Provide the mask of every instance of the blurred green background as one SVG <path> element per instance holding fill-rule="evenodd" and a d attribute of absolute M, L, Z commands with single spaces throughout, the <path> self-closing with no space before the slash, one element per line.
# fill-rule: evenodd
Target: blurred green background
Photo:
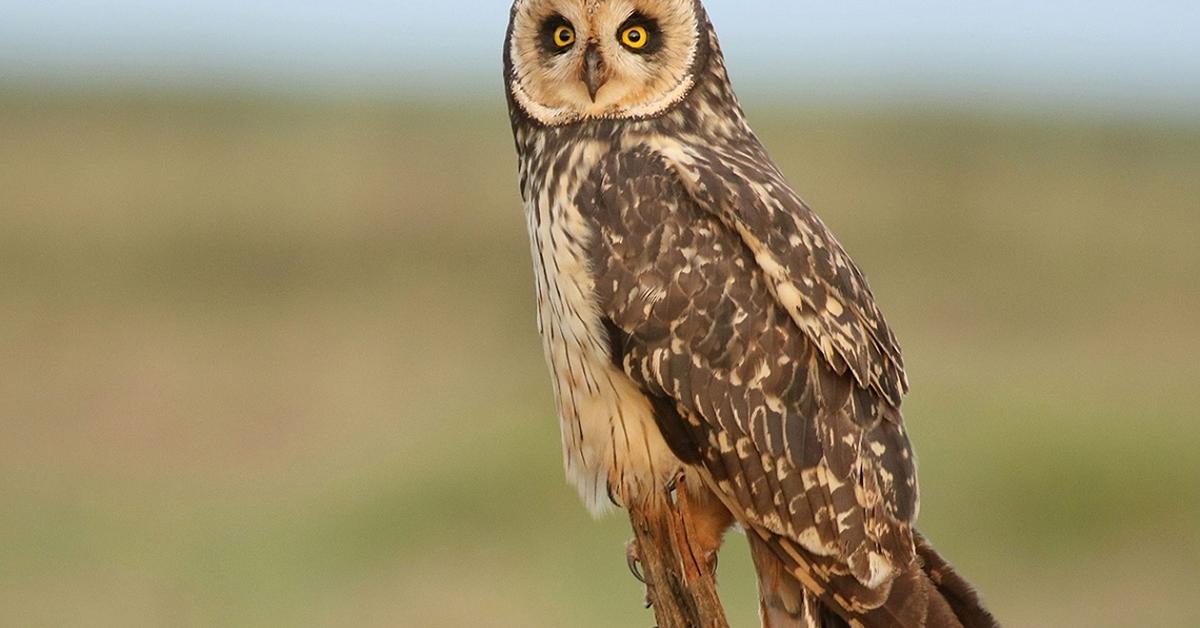
<path fill-rule="evenodd" d="M 0 100 L 0 417 L 0 623 L 7 625 L 650 625 L 621 553 L 628 526 L 620 515 L 592 523 L 562 479 L 557 429 L 533 319 L 530 270 L 505 113 L 497 101 L 431 107 L 396 101 L 306 101 L 192 93 L 60 92 L 7 92 Z M 906 409 L 922 464 L 923 528 L 978 584 L 1010 625 L 1194 625 L 1200 618 L 1200 428 L 1196 424 L 1200 248 L 1200 128 L 1159 124 L 1068 122 L 1005 115 L 758 108 L 751 115 L 769 147 L 868 273 L 907 350 L 914 390 Z M 754 623 L 753 586 L 743 539 L 734 534 L 721 564 L 730 610 L 739 626 Z"/>
<path fill-rule="evenodd" d="M 534 320 L 531 274 L 508 124 L 500 91 L 329 94 L 214 87 L 87 87 L 19 81 L 0 84 L 0 618 L 3 626 L 650 626 L 622 552 L 630 530 L 621 514 L 593 522 L 563 479 L 558 432 Z M 1000 619 L 1010 626 L 1200 626 L 1200 370 L 1200 122 L 1190 117 L 870 101 L 832 103 L 761 95 L 747 99 L 750 119 L 783 169 L 864 268 L 906 351 L 913 390 L 905 411 L 922 465 L 922 529 L 982 591 Z M 743 537 L 732 533 L 720 564 L 724 596 L 735 627 L 757 625 L 753 579 Z"/>

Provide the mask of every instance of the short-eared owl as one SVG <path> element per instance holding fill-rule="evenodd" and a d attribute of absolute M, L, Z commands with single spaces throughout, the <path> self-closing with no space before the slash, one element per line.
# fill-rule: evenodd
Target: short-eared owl
<path fill-rule="evenodd" d="M 554 383 L 568 474 L 594 512 L 608 503 L 647 499 L 678 478 L 714 534 L 707 548 L 714 557 L 724 532 L 736 520 L 747 532 L 759 576 L 763 620 L 767 625 L 994 626 L 972 590 L 913 529 L 919 499 L 913 455 L 899 411 L 907 386 L 899 347 L 859 270 L 826 227 L 791 189 L 748 125 L 729 82 L 715 33 L 699 0 L 516 0 L 505 46 L 505 77 L 535 268 L 539 323 Z"/>

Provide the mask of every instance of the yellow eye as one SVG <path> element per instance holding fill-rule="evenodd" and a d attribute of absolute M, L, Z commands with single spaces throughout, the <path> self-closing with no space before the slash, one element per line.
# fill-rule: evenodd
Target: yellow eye
<path fill-rule="evenodd" d="M 553 38 L 554 44 L 560 48 L 565 48 L 572 45 L 575 41 L 575 32 L 571 27 L 564 25 L 560 25 L 553 31 Z"/>
<path fill-rule="evenodd" d="M 638 50 L 644 48 L 649 41 L 649 34 L 646 28 L 642 26 L 633 26 L 624 30 L 621 35 L 621 42 L 630 49 Z"/>

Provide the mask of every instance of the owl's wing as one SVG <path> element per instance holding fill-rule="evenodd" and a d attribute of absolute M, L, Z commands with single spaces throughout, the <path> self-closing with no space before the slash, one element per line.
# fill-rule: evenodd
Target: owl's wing
<path fill-rule="evenodd" d="M 860 386 L 874 388 L 898 409 L 909 387 L 898 342 L 881 314 L 866 279 L 819 218 L 790 187 L 759 143 L 748 141 L 727 146 L 663 144 L 657 150 L 680 177 L 690 196 L 702 210 L 716 217 L 739 234 L 769 282 L 773 294 L 838 373 L 849 371 Z"/>
<path fill-rule="evenodd" d="M 804 551 L 803 563 L 817 586 L 867 609 L 881 605 L 894 575 L 907 568 L 914 556 L 911 527 L 917 500 L 913 459 L 898 411 L 876 386 L 863 386 L 838 362 L 831 362 L 822 345 L 840 346 L 846 339 L 829 340 L 796 323 L 784 299 L 776 298 L 782 280 L 805 282 L 806 274 L 781 279 L 762 267 L 765 255 L 742 228 L 702 208 L 667 159 L 643 147 L 613 154 L 583 188 L 577 202 L 595 222 L 595 237 L 589 245 L 599 307 L 609 333 L 613 358 L 653 401 L 659 427 L 679 459 L 705 468 L 721 496 L 743 522 L 767 538 L 775 538 L 780 552 Z M 811 277 L 813 281 L 858 281 L 848 266 L 834 278 Z M 844 298 L 847 313 L 867 307 Z M 851 319 L 831 315 L 830 320 L 846 327 Z M 849 345 L 846 351 L 861 352 L 863 347 Z"/>

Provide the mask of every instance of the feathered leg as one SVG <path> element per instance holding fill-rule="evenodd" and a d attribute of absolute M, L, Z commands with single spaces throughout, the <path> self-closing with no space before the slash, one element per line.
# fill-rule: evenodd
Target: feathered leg
<path fill-rule="evenodd" d="M 686 565 L 684 569 L 695 569 L 697 573 L 706 572 L 710 573 L 716 569 L 718 553 L 723 543 L 725 534 L 733 526 L 734 518 L 728 509 L 714 493 L 697 478 L 691 478 L 686 475 L 679 481 L 676 494 L 677 506 L 682 521 L 681 532 L 686 535 L 686 543 L 681 543 L 679 547 L 690 547 L 692 565 Z"/>

